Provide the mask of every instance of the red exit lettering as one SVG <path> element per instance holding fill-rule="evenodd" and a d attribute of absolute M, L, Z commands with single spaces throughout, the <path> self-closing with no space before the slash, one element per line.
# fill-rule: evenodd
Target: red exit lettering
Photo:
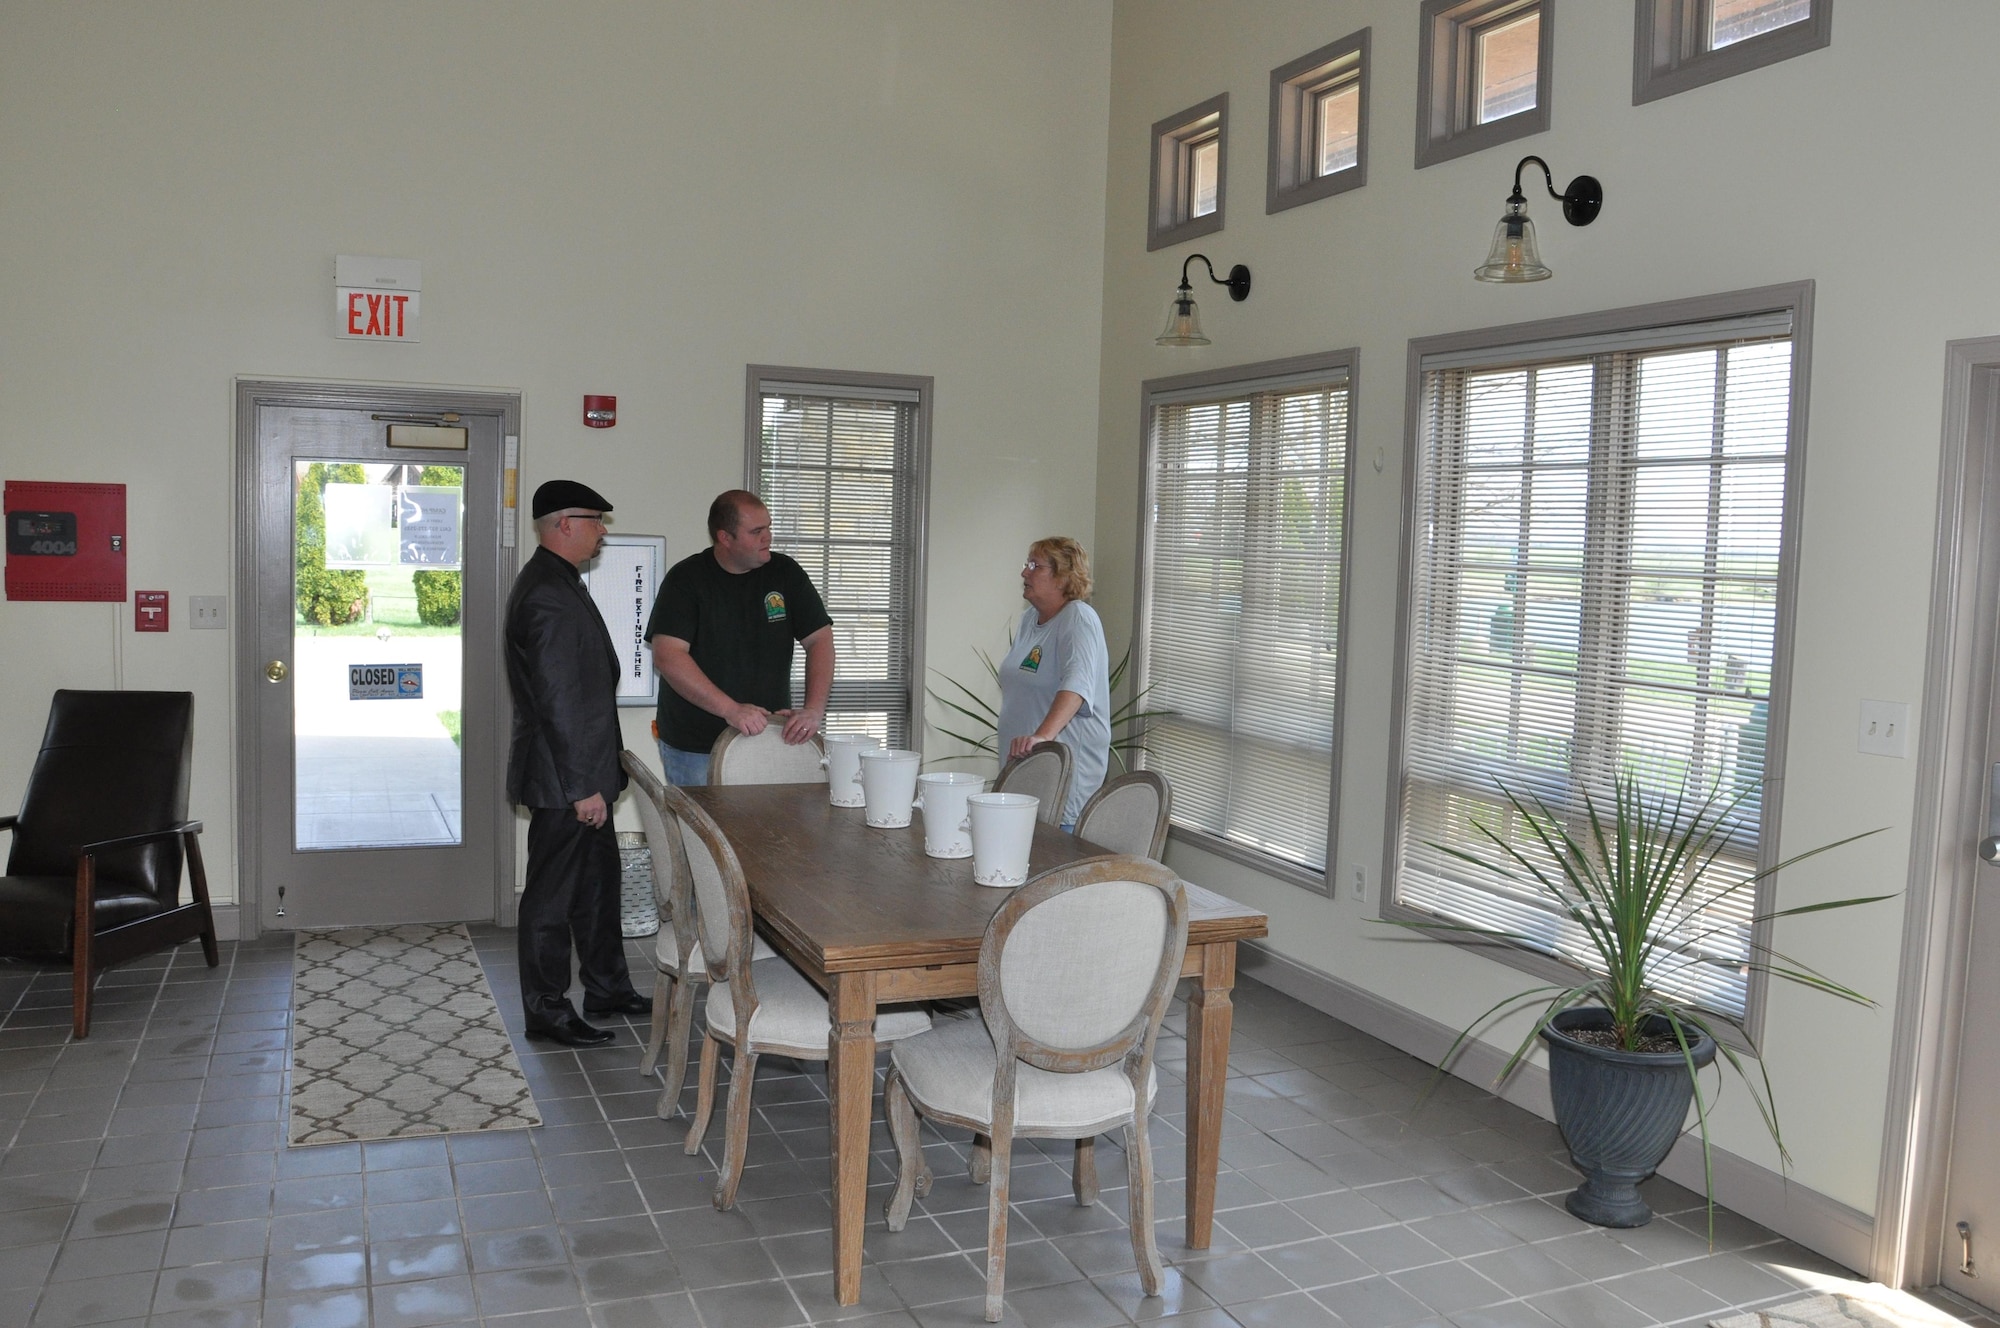
<path fill-rule="evenodd" d="M 355 291 L 348 295 L 347 322 L 347 335 L 398 338 L 405 336 L 405 308 L 410 297 L 406 294 Z"/>

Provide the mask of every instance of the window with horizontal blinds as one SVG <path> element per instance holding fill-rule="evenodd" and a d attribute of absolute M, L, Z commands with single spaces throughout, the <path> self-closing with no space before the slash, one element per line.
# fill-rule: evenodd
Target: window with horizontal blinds
<path fill-rule="evenodd" d="M 1618 777 L 1636 778 L 1654 800 L 1735 801 L 1710 891 L 1666 923 L 1682 954 L 1668 978 L 1674 993 L 1733 1019 L 1745 1016 L 1757 888 L 1740 888 L 1767 860 L 1761 790 L 1779 775 L 1766 758 L 1783 581 L 1794 368 L 1788 317 L 1700 329 L 1662 329 L 1653 342 L 1629 333 L 1569 348 L 1538 343 L 1530 360 L 1459 355 L 1426 362 L 1421 380 L 1395 901 L 1420 913 L 1516 931 L 1534 947 L 1588 968 L 1593 961 L 1581 933 L 1542 898 L 1469 866 L 1450 852 L 1494 853 L 1481 828 L 1533 857 L 1532 845 L 1501 790 L 1542 800 L 1578 834 L 1585 833 L 1585 797 L 1608 809 Z"/>
<path fill-rule="evenodd" d="M 1149 396 L 1148 503 L 1137 658 L 1143 708 L 1164 713 L 1147 724 L 1142 763 L 1171 781 L 1174 825 L 1314 873 L 1324 873 L 1332 791 L 1350 420 L 1347 369 L 1338 366 L 1270 375 L 1247 370 L 1237 383 L 1155 391 Z"/>
<path fill-rule="evenodd" d="M 916 390 L 867 385 L 760 380 L 756 386 L 760 420 L 756 462 L 758 491 L 772 513 L 773 547 L 797 560 L 813 579 L 834 622 L 836 667 L 826 727 L 829 732 L 868 732 L 893 747 L 908 747 L 913 733 L 912 689 L 921 514 L 915 443 L 920 399 Z M 794 655 L 793 694 L 804 697 L 803 651 Z"/>

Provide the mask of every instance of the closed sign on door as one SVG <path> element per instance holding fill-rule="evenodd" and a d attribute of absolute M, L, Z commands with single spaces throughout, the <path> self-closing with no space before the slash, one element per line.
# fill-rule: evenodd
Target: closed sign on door
<path fill-rule="evenodd" d="M 421 699 L 423 694 L 422 664 L 356 664 L 349 666 L 349 700 L 389 699 Z"/>

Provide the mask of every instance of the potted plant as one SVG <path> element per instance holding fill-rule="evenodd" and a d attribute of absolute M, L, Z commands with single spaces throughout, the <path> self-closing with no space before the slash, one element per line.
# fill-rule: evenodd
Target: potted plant
<path fill-rule="evenodd" d="M 927 695 L 957 717 L 935 725 L 941 733 L 962 743 L 976 752 L 998 757 L 1003 766 L 1007 762 L 998 750 L 997 735 L 999 715 L 997 705 L 959 680 L 940 672 L 939 676 L 959 694 L 956 698 L 927 687 Z M 1148 688 L 1115 707 L 1108 721 L 1111 732 L 1111 755 L 1122 769 L 1129 769 L 1136 754 L 1147 751 L 1143 739 L 1143 727 L 1147 720 L 1173 713 L 1167 710 L 1148 710 L 1141 707 Z M 1109 691 L 1115 698 L 1123 685 L 1132 659 L 1129 648 L 1108 674 Z M 986 651 L 973 647 L 989 677 L 998 688 L 998 666 Z M 963 759 L 972 753 L 967 753 L 946 759 Z"/>
<path fill-rule="evenodd" d="M 1797 862 L 1879 832 L 1875 829 L 1810 850 L 1732 883 L 1717 884 L 1714 870 L 1742 795 L 1729 799 L 1649 798 L 1629 775 L 1616 781 L 1613 806 L 1606 810 L 1586 792 L 1577 830 L 1538 796 L 1524 800 L 1502 785 L 1501 792 L 1522 821 L 1524 833 L 1513 842 L 1480 823 L 1474 827 L 1496 851 L 1479 854 L 1436 844 L 1441 851 L 1538 895 L 1583 934 L 1587 945 L 1575 981 L 1537 986 L 1495 1003 L 1461 1032 L 1440 1064 L 1440 1074 L 1479 1030 L 1512 1013 L 1540 1009 L 1500 1074 L 1504 1081 L 1539 1038 L 1548 1046 L 1550 1085 L 1557 1124 L 1585 1181 L 1565 1202 L 1570 1212 L 1586 1221 L 1615 1228 L 1642 1225 L 1653 1216 L 1635 1186 L 1653 1173 L 1684 1128 L 1691 1101 L 1700 1131 L 1711 1220 L 1714 1200 L 1707 1097 L 1698 1073 L 1719 1054 L 1749 1089 L 1785 1165 L 1789 1166 L 1767 1073 L 1749 1070 L 1735 1048 L 1717 1034 L 1717 1024 L 1734 1028 L 1745 1046 L 1751 1042 L 1742 1026 L 1674 994 L 1676 973 L 1721 962 L 1700 953 L 1699 944 L 1716 930 L 1705 911 Z M 1863 1005 L 1873 1001 L 1796 960 L 1755 944 L 1748 959 L 1729 962 Z M 1437 936 L 1526 943 L 1527 937 L 1498 927 L 1440 921 L 1388 920 Z M 1878 895 L 1774 909 L 1753 922 L 1849 907 L 1893 897 Z"/>

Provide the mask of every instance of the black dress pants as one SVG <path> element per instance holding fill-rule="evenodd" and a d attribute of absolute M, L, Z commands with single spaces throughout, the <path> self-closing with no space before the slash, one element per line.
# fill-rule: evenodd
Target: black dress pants
<path fill-rule="evenodd" d="M 556 809 L 530 808 L 525 888 L 518 909 L 518 958 L 524 1011 L 530 1026 L 548 1026 L 576 1013 L 566 997 L 571 978 L 571 946 L 574 941 L 587 1002 L 612 1004 L 635 994 L 624 954 L 620 922 L 620 862 L 615 832 L 609 823 L 593 829 L 578 820 L 572 807 Z"/>

